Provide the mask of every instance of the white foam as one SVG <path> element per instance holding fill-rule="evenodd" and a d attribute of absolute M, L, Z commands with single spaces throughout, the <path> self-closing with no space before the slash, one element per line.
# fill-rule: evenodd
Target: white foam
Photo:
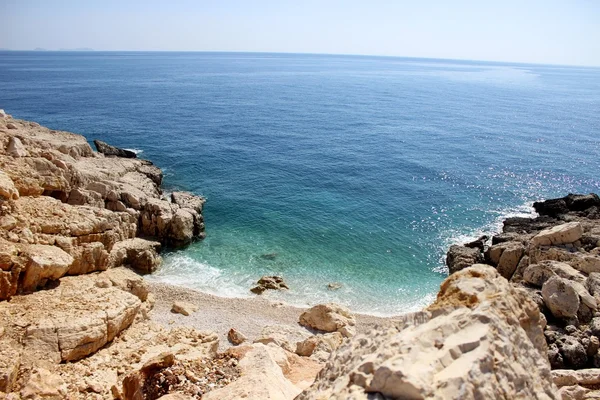
<path fill-rule="evenodd" d="M 127 150 L 133 152 L 137 155 L 141 154 L 145 150 L 130 148 L 124 148 L 124 150 Z"/>

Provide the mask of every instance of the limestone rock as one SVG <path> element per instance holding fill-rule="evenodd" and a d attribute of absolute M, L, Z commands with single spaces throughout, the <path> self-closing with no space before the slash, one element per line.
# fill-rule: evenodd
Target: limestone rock
<path fill-rule="evenodd" d="M 340 305 L 333 303 L 323 304 L 314 306 L 301 314 L 299 320 L 300 324 L 309 328 L 327 332 L 332 332 L 339 331 L 343 336 L 348 337 L 353 336 L 353 332 L 355 323 L 355 319 L 348 309 Z"/>
<path fill-rule="evenodd" d="M 575 242 L 580 239 L 583 234 L 583 229 L 580 222 L 569 222 L 569 223 L 558 225 L 544 230 L 539 233 L 530 241 L 533 246 L 539 246 L 541 245 L 546 246 L 566 244 Z"/>
<path fill-rule="evenodd" d="M 171 201 L 176 204 L 181 208 L 185 209 L 186 208 L 191 209 L 195 211 L 199 214 L 203 213 L 202 212 L 203 206 L 206 201 L 205 198 L 193 194 L 188 192 L 172 192 L 171 197 Z"/>
<path fill-rule="evenodd" d="M 252 400 L 289 400 L 294 399 L 296 395 L 300 393 L 301 389 L 292 384 L 285 376 L 280 365 L 276 362 L 281 353 L 275 352 L 268 346 L 261 344 L 253 344 L 248 350 L 240 362 L 239 365 L 242 371 L 241 377 L 223 388 L 209 392 L 202 396 L 203 400 L 241 399 Z M 284 354 L 282 362 L 287 361 Z"/>
<path fill-rule="evenodd" d="M 113 156 L 127 158 L 136 158 L 137 156 L 135 152 L 127 150 L 112 146 L 104 142 L 98 140 L 94 140 L 94 143 L 98 152 L 103 154 L 107 156 Z"/>
<path fill-rule="evenodd" d="M 261 343 L 266 345 L 271 343 L 290 352 L 295 352 L 297 342 L 304 340 L 310 336 L 310 332 L 303 328 L 295 328 L 285 325 L 269 325 L 262 328 L 259 338 L 254 340 L 254 343 Z"/>
<path fill-rule="evenodd" d="M 600 384 L 600 369 L 594 369 L 585 369 L 575 370 L 563 369 L 553 370 L 552 373 L 553 381 L 556 386 L 560 387 L 564 386 L 579 385 L 591 386 Z"/>
<path fill-rule="evenodd" d="M 129 265 L 136 271 L 143 274 L 151 273 L 157 270 L 162 263 L 162 259 L 158 254 L 161 247 L 160 243 L 139 238 L 124 240 L 115 244 L 111 252 L 111 262 L 113 266 L 124 265 Z"/>
<path fill-rule="evenodd" d="M 257 285 L 251 289 L 250 289 L 252 293 L 258 294 L 262 294 L 266 290 L 285 290 L 289 289 L 288 285 L 284 281 L 282 277 L 276 276 L 263 276 L 257 281 Z"/>
<path fill-rule="evenodd" d="M 119 267 L 110 269 L 103 273 L 102 276 L 110 281 L 112 285 L 117 287 L 136 296 L 143 302 L 147 300 L 149 293 L 148 285 L 144 279 L 134 272 L 124 267 Z"/>
<path fill-rule="evenodd" d="M 181 244 L 186 244 L 191 242 L 194 237 L 194 216 L 192 212 L 188 209 L 178 209 L 174 214 L 171 221 L 169 238 L 176 243 Z"/>
<path fill-rule="evenodd" d="M 540 287 L 552 276 L 556 275 L 562 278 L 584 284 L 586 281 L 586 277 L 578 271 L 569 265 L 565 263 L 553 261 L 543 261 L 538 264 L 532 264 L 525 269 L 523 276 L 523 280 L 528 283 L 535 286 Z"/>
<path fill-rule="evenodd" d="M 452 245 L 447 253 L 446 260 L 446 264 L 448 267 L 451 274 L 475 264 L 483 262 L 483 255 L 481 251 L 477 248 L 471 248 L 458 245 Z"/>
<path fill-rule="evenodd" d="M 542 294 L 545 304 L 555 317 L 560 318 L 571 318 L 576 316 L 580 303 L 580 298 L 577 290 L 573 287 L 572 282 L 558 276 L 552 276 L 542 285 Z"/>
<path fill-rule="evenodd" d="M 28 152 L 27 151 L 19 138 L 15 136 L 11 136 L 9 140 L 9 143 L 7 149 L 7 153 L 13 157 L 25 157 L 29 156 Z"/>
<path fill-rule="evenodd" d="M 337 332 L 315 335 L 314 335 L 296 344 L 296 354 L 306 357 L 313 357 L 321 362 L 325 362 L 333 351 L 340 347 L 343 342 L 344 338 L 341 333 Z"/>
<path fill-rule="evenodd" d="M 24 291 L 34 291 L 42 281 L 49 279 L 55 280 L 61 277 L 66 273 L 73 262 L 73 257 L 68 254 L 59 248 L 54 246 L 36 245 L 30 245 L 21 249 L 29 260 L 26 267 L 25 274 L 22 287 Z"/>
<path fill-rule="evenodd" d="M 237 330 L 233 328 L 232 328 L 228 331 L 228 335 L 227 335 L 229 342 L 235 345 L 239 345 L 246 341 L 247 340 L 246 336 Z"/>
<path fill-rule="evenodd" d="M 498 246 L 503 246 L 503 250 L 497 264 L 497 269 L 500 274 L 505 278 L 510 280 L 517 267 L 518 264 L 525 251 L 524 247 L 521 243 L 515 242 L 509 242 Z"/>
<path fill-rule="evenodd" d="M 39 368 L 32 372 L 27 383 L 21 392 L 21 397 L 24 399 L 53 399 L 60 400 L 66 398 L 67 389 L 65 384 L 61 377 L 54 374 L 43 368 Z"/>
<path fill-rule="evenodd" d="M 6 175 L 4 171 L 0 170 L 0 200 L 15 200 L 19 198 L 19 192 L 15 187 L 14 183 L 10 177 Z"/>
<path fill-rule="evenodd" d="M 359 335 L 340 347 L 329 360 L 313 385 L 299 396 L 297 400 L 318 399 L 366 399 L 377 394 L 386 398 L 422 398 L 435 399 L 462 398 L 466 399 L 491 398 L 556 399 L 555 388 L 551 380 L 550 367 L 546 358 L 547 347 L 540 325 L 540 314 L 536 305 L 521 291 L 512 286 L 491 267 L 477 265 L 452 274 L 442 285 L 437 301 L 429 308 L 434 317 L 419 324 L 408 324 L 399 331 L 394 329 L 374 331 L 366 335 Z"/>
<path fill-rule="evenodd" d="M 176 301 L 178 302 L 173 303 L 172 307 L 171 312 L 181 314 L 185 316 L 189 316 L 190 315 L 198 310 L 198 306 L 197 306 L 193 304 L 181 301 Z"/>

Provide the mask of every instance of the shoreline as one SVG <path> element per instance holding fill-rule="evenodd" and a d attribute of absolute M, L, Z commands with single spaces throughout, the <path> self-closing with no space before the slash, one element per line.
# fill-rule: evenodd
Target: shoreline
<path fill-rule="evenodd" d="M 206 293 L 196 290 L 170 284 L 157 282 L 145 279 L 151 292 L 155 294 L 156 300 L 153 309 L 149 313 L 150 320 L 164 327 L 169 328 L 181 326 L 216 332 L 221 340 L 219 350 L 223 351 L 233 346 L 226 337 L 229 329 L 234 328 L 247 336 L 248 342 L 252 342 L 261 336 L 261 330 L 268 326 L 284 326 L 310 334 L 314 333 L 299 324 L 298 319 L 301 313 L 305 311 L 310 307 L 298 307 L 259 296 L 247 298 L 229 298 Z M 352 312 L 356 319 L 357 333 L 366 333 L 372 330 L 375 326 L 388 325 L 401 318 L 402 314 L 396 316 L 384 317 Z M 184 301 L 199 307 L 198 311 L 186 316 L 171 312 L 172 304 L 177 301 Z"/>

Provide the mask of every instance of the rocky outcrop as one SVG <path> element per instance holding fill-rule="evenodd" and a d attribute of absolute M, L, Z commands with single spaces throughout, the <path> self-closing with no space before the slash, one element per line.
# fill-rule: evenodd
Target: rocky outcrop
<path fill-rule="evenodd" d="M 108 144 L 102 141 L 98 140 L 94 140 L 94 144 L 98 152 L 107 156 L 111 156 L 127 158 L 136 158 L 137 156 L 135 152 L 128 150 L 119 148 Z"/>
<path fill-rule="evenodd" d="M 366 399 L 377 394 L 386 398 L 438 399 L 455 398 L 509 398 L 552 399 L 556 397 L 549 364 L 544 356 L 547 350 L 537 306 L 528 298 L 527 294 L 511 285 L 490 266 L 475 265 L 450 276 L 442 285 L 436 301 L 428 310 L 430 316 L 395 329 L 374 331 L 367 335 L 358 335 L 336 351 L 312 386 L 296 399 Z"/>
<path fill-rule="evenodd" d="M 3 131 L 0 141 L 0 250 L 3 262 L 0 272 L 0 300 L 7 299 L 16 294 L 34 291 L 63 276 L 85 274 L 126 264 L 140 273 L 152 273 L 161 263 L 159 253 L 161 245 L 182 246 L 204 236 L 202 209 L 205 199 L 186 192 L 176 192 L 168 197 L 163 196 L 160 186 L 162 182 L 162 171 L 148 161 L 131 158 L 129 152 L 98 142 L 99 153 L 94 153 L 83 136 L 48 129 L 31 122 L 16 120 L 6 114 L 0 120 L 0 127 Z M 13 128 L 4 130 L 10 124 Z"/>

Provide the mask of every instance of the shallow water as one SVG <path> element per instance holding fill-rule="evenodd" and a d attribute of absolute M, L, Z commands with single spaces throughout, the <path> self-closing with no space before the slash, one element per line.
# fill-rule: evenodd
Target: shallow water
<path fill-rule="evenodd" d="M 164 169 L 166 190 L 185 189 L 208 197 L 205 212 L 208 238 L 184 250 L 166 254 L 164 267 L 153 278 L 225 296 L 248 296 L 251 284 L 264 274 L 282 274 L 291 288 L 290 292 L 269 295 L 299 305 L 332 300 L 349 305 L 352 309 L 373 314 L 393 314 L 418 309 L 431 301 L 446 273 L 442 258 L 448 246 L 496 229 L 507 214 L 529 215 L 532 200 L 574 192 L 598 191 L 600 186 L 600 69 L 587 68 L 415 59 L 339 56 L 213 53 L 70 53 L 0 52 L 0 107 L 18 118 L 34 120 L 51 127 L 71 131 L 137 151 Z M 329 282 L 340 282 L 343 288 L 333 292 L 326 289 Z"/>

